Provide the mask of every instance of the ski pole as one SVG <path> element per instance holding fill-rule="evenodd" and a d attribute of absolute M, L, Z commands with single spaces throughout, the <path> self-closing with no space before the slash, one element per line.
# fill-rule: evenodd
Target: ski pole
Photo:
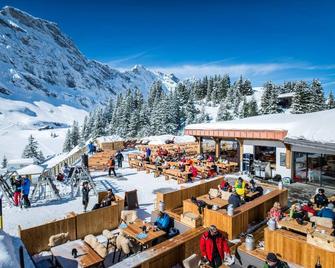
<path fill-rule="evenodd" d="M 0 190 L 0 228 L 2 231 L 3 227 L 3 223 L 2 208 L 2 193 Z"/>

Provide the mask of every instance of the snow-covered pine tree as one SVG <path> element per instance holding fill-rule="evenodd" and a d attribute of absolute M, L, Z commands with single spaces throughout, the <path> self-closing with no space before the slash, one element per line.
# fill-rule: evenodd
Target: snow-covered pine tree
<path fill-rule="evenodd" d="M 141 137 L 149 136 L 150 134 L 151 129 L 150 128 L 150 112 L 148 108 L 147 103 L 144 103 L 139 113 L 139 127 L 138 136 Z"/>
<path fill-rule="evenodd" d="M 233 119 L 233 115 L 231 113 L 231 104 L 229 103 L 227 99 L 223 101 L 221 101 L 218 111 L 217 116 L 217 121 L 224 121 L 231 120 Z"/>
<path fill-rule="evenodd" d="M 90 134 L 88 130 L 88 118 L 89 117 L 85 116 L 81 130 L 81 138 L 86 141 L 87 140 L 88 140 Z"/>
<path fill-rule="evenodd" d="M 253 95 L 249 103 L 249 110 L 248 112 L 249 116 L 255 116 L 259 114 L 258 111 L 258 106 L 255 98 L 254 97 Z"/>
<path fill-rule="evenodd" d="M 261 113 L 264 114 L 272 114 L 280 112 L 280 109 L 278 103 L 278 90 L 276 86 L 271 82 L 273 81 L 269 81 L 265 83 L 263 87 L 264 89 L 261 99 Z"/>
<path fill-rule="evenodd" d="M 28 144 L 26 145 L 22 154 L 22 158 L 33 158 L 38 159 L 39 157 L 39 148 L 38 143 L 32 135 L 30 135 L 28 139 Z"/>
<path fill-rule="evenodd" d="M 241 94 L 244 95 L 252 95 L 253 93 L 252 85 L 251 84 L 250 80 L 246 79 L 246 81 L 245 79 L 242 85 L 242 89 Z"/>
<path fill-rule="evenodd" d="M 294 91 L 295 91 L 292 104 L 292 113 L 297 114 L 301 114 L 305 113 L 309 111 L 310 95 L 308 84 L 304 81 L 300 81 L 296 83 Z"/>
<path fill-rule="evenodd" d="M 190 94 L 189 90 L 186 87 L 183 83 L 179 83 L 176 88 L 175 91 L 175 93 L 179 99 L 179 102 L 181 106 L 184 106 L 188 102 Z"/>
<path fill-rule="evenodd" d="M 201 109 L 196 121 L 198 123 L 206 123 L 210 121 L 210 118 L 208 113 L 206 113 L 205 106 L 206 105 L 202 105 L 201 108 Z"/>
<path fill-rule="evenodd" d="M 96 112 L 95 114 L 94 125 L 92 132 L 92 136 L 93 138 L 97 138 L 97 137 L 106 135 L 106 130 L 107 130 L 106 126 L 106 122 L 104 118 L 103 111 L 100 107 Z"/>
<path fill-rule="evenodd" d="M 106 120 L 106 124 L 109 125 L 112 121 L 113 114 L 114 110 L 114 100 L 111 98 L 110 98 L 107 103 L 105 107 L 104 108 L 103 112 L 105 120 Z"/>
<path fill-rule="evenodd" d="M 69 152 L 71 151 L 73 147 L 72 146 L 71 134 L 71 130 L 69 129 L 68 129 L 66 134 L 65 139 L 63 146 L 63 152 Z"/>
<path fill-rule="evenodd" d="M 243 96 L 242 99 L 242 104 L 240 105 L 239 118 L 244 118 L 249 117 L 249 113 L 250 107 L 249 109 L 249 104 L 245 96 Z"/>
<path fill-rule="evenodd" d="M 186 105 L 185 109 L 186 117 L 186 125 L 191 124 L 196 122 L 196 117 L 199 112 L 197 109 L 193 100 L 191 97 Z"/>
<path fill-rule="evenodd" d="M 229 89 L 231 85 L 230 78 L 228 74 L 225 74 L 219 82 L 218 85 L 218 94 L 217 92 L 218 103 L 219 103 L 226 97 L 228 89 Z"/>
<path fill-rule="evenodd" d="M 41 163 L 45 161 L 45 158 L 42 151 L 40 150 L 38 153 L 38 158 L 37 156 L 38 162 L 39 163 Z"/>
<path fill-rule="evenodd" d="M 8 163 L 7 157 L 4 155 L 2 161 L 2 168 L 6 168 Z"/>
<path fill-rule="evenodd" d="M 329 93 L 329 95 L 327 101 L 327 109 L 335 109 L 335 103 L 334 96 L 331 90 Z"/>
<path fill-rule="evenodd" d="M 324 91 L 322 86 L 319 80 L 315 79 L 313 79 L 313 80 L 310 87 L 311 95 L 310 94 L 309 112 L 314 112 L 321 111 L 325 109 L 325 102 Z"/>
<path fill-rule="evenodd" d="M 155 81 L 151 87 L 149 91 L 148 100 L 148 105 L 149 109 L 151 109 L 155 103 L 157 101 L 161 99 L 164 94 L 164 92 L 161 81 Z"/>
<path fill-rule="evenodd" d="M 208 78 L 207 89 L 207 102 L 211 101 L 212 94 L 214 83 L 213 78 L 211 77 Z"/>
<path fill-rule="evenodd" d="M 79 125 L 77 121 L 74 121 L 72 126 L 71 133 L 71 141 L 72 147 L 74 147 L 78 145 L 80 140 L 80 134 Z"/>

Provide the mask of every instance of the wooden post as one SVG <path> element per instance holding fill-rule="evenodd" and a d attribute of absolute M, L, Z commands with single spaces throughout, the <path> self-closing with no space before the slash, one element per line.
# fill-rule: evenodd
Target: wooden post
<path fill-rule="evenodd" d="M 202 154 L 203 152 L 202 144 L 203 138 L 201 137 L 195 137 L 198 144 L 197 152 L 198 154 Z"/>
<path fill-rule="evenodd" d="M 242 171 L 243 167 L 243 156 L 244 152 L 243 147 L 243 140 L 237 139 L 236 139 L 239 144 L 240 154 L 240 171 Z"/>
<path fill-rule="evenodd" d="M 289 144 L 285 144 L 286 150 L 286 162 L 285 164 L 287 169 L 291 169 L 292 159 L 292 154 L 291 145 Z"/>
<path fill-rule="evenodd" d="M 217 160 L 220 156 L 221 152 L 220 144 L 221 140 L 220 138 L 213 138 L 215 142 L 215 156 Z"/>

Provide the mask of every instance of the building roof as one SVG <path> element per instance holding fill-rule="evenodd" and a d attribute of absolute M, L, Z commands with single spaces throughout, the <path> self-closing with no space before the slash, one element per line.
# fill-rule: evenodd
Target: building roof
<path fill-rule="evenodd" d="M 45 167 L 40 165 L 36 165 L 32 164 L 34 165 L 30 165 L 16 171 L 20 175 L 34 175 L 41 174 L 45 169 Z"/>
<path fill-rule="evenodd" d="M 8 163 L 6 164 L 10 165 L 14 165 L 19 164 L 28 165 L 33 164 L 35 160 L 32 158 L 23 158 L 19 159 L 14 159 L 8 160 Z"/>
<path fill-rule="evenodd" d="M 208 132 L 213 131 L 242 131 L 247 133 L 252 131 L 262 133 L 272 133 L 270 132 L 279 133 L 284 137 L 279 139 L 288 138 L 296 140 L 307 140 L 312 142 L 327 143 L 335 143 L 335 109 L 328 110 L 319 112 L 303 114 L 280 114 L 264 115 L 229 121 L 209 123 L 187 125 L 185 129 L 185 134 L 189 135 L 202 136 L 194 134 L 200 131 L 204 131 Z M 257 139 L 262 137 L 253 137 Z"/>
<path fill-rule="evenodd" d="M 103 136 L 96 138 L 97 143 L 101 144 L 102 143 L 107 143 L 112 142 L 123 141 L 125 140 L 120 137 L 121 136 L 115 135 L 112 135 L 108 136 Z"/>

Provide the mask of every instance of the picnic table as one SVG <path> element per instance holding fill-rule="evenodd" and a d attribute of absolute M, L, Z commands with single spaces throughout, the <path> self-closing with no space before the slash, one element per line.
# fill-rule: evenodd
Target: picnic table
<path fill-rule="evenodd" d="M 54 259 L 55 259 L 57 265 L 64 268 L 91 267 L 99 265 L 103 262 L 103 258 L 92 249 L 87 243 L 82 240 L 74 240 L 76 241 L 71 241 L 61 245 L 53 247 L 50 250 Z M 76 259 L 72 255 L 72 251 L 74 248 L 77 249 L 78 256 Z"/>
<path fill-rule="evenodd" d="M 143 223 L 143 221 L 139 219 L 138 219 L 133 222 L 134 223 L 129 223 L 127 227 L 123 229 L 123 233 L 135 239 L 139 244 L 144 245 L 148 245 L 150 246 L 153 240 L 160 237 L 164 236 L 166 233 L 165 231 L 161 230 L 154 231 L 154 225 L 150 223 Z M 145 225 L 146 226 L 148 231 L 147 231 L 146 235 L 148 235 L 144 238 L 138 238 L 138 235 L 143 232 L 141 227 Z"/>
<path fill-rule="evenodd" d="M 292 218 L 288 217 L 286 217 L 284 218 L 278 222 L 278 225 L 285 228 L 289 230 L 292 230 L 301 233 L 306 234 L 311 233 L 315 231 L 318 231 L 330 235 L 333 233 L 334 229 L 318 225 L 314 228 L 312 227 L 312 223 L 310 222 L 305 221 L 303 225 L 298 224 L 296 220 Z"/>
<path fill-rule="evenodd" d="M 225 200 L 219 197 L 213 198 L 209 198 L 209 196 L 210 195 L 207 194 L 197 197 L 197 200 L 201 200 L 205 202 L 209 205 L 216 205 L 220 207 L 221 208 L 227 205 L 228 205 L 228 200 Z"/>
<path fill-rule="evenodd" d="M 182 183 L 187 182 L 188 178 L 188 176 L 192 174 L 193 173 L 185 171 L 183 172 L 178 169 L 167 169 L 162 173 L 164 174 L 166 179 L 172 178 L 177 180 L 178 183 Z"/>

